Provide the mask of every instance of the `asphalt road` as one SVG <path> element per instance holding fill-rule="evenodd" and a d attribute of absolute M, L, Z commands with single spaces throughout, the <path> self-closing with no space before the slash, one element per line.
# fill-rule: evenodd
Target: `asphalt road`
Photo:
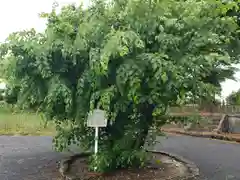
<path fill-rule="evenodd" d="M 199 168 L 201 172 L 201 180 L 240 180 L 240 144 L 223 141 L 209 139 L 201 138 L 186 136 L 170 136 L 166 139 L 160 138 L 157 139 L 162 143 L 156 146 L 155 149 L 162 149 L 166 151 L 178 154 L 194 162 Z"/>
<path fill-rule="evenodd" d="M 59 174 L 56 170 L 57 161 L 64 157 L 68 153 L 57 153 L 53 151 L 52 144 L 52 137 L 41 137 L 19 136 L 12 136 L 14 137 L 6 136 L 0 136 L 0 180 L 54 180 L 53 177 L 50 177 L 50 174 L 54 173 L 58 175 Z"/>
<path fill-rule="evenodd" d="M 240 144 L 236 144 L 213 140 L 198 138 L 183 136 L 170 136 L 167 138 L 159 138 L 160 143 L 156 145 L 155 150 L 162 150 L 178 154 L 196 163 L 199 167 L 202 174 L 202 179 L 215 180 L 240 180 Z M 49 179 L 54 180 L 50 177 L 47 177 L 47 173 L 40 173 L 48 169 L 49 169 L 50 174 L 53 170 L 47 167 L 51 163 L 51 167 L 55 167 L 57 161 L 67 154 L 67 153 L 60 154 L 53 151 L 51 143 L 53 138 L 49 137 L 32 137 L 26 136 L 16 137 L 0 136 L 0 180 L 45 180 Z"/>

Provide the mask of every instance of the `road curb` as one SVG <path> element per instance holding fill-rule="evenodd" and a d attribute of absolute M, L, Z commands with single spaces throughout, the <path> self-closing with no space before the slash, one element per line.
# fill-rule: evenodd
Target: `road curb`
<path fill-rule="evenodd" d="M 208 138 L 220 140 L 230 141 L 240 143 L 240 138 L 232 137 L 231 136 L 231 135 L 220 134 L 207 132 L 208 133 L 204 132 L 207 134 L 205 134 L 201 132 L 197 132 L 193 131 L 189 132 L 178 130 L 171 130 L 163 129 L 165 130 L 161 130 L 166 133 L 171 133 L 185 135 L 196 137 Z"/>
<path fill-rule="evenodd" d="M 199 169 L 196 165 L 196 164 L 178 155 L 171 153 L 163 151 L 149 150 L 147 151 L 149 152 L 163 154 L 163 155 L 168 156 L 172 158 L 177 161 L 181 162 L 182 163 L 187 167 L 189 171 L 189 175 L 187 175 L 186 177 L 182 177 L 175 180 L 196 180 L 199 176 Z M 74 180 L 74 178 L 71 178 L 68 174 L 70 167 L 73 162 L 79 158 L 90 156 L 93 153 L 87 152 L 83 153 L 81 153 L 73 155 L 60 161 L 59 167 L 59 171 L 62 177 L 67 180 Z M 170 179 L 172 180 L 176 179 L 174 178 L 175 179 Z"/>

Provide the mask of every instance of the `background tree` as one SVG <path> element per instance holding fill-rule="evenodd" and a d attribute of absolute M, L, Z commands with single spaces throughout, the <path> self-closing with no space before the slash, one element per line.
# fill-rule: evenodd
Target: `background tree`
<path fill-rule="evenodd" d="M 150 128 L 156 126 L 157 122 L 163 125 L 167 121 L 160 117 L 165 114 L 168 107 L 172 105 L 181 104 L 190 93 L 194 96 L 205 97 L 212 96 L 217 90 L 215 85 L 203 79 L 208 78 L 216 68 L 220 70 L 231 67 L 231 63 L 236 62 L 237 54 L 228 53 L 234 37 L 234 33 L 238 27 L 233 17 L 225 17 L 226 11 L 236 4 L 225 5 L 218 1 L 200 0 L 183 1 L 167 0 L 160 1 L 156 0 L 118 0 L 110 1 L 95 0 L 89 8 L 76 7 L 72 5 L 63 7 L 58 15 L 54 8 L 51 13 L 42 13 L 42 17 L 48 20 L 46 31 L 42 34 L 36 33 L 34 30 L 14 33 L 8 39 L 3 46 L 8 55 L 8 62 L 5 69 L 8 75 L 20 88 L 18 96 L 18 104 L 30 107 L 34 104 L 43 112 L 49 120 L 55 120 L 57 133 L 54 141 L 57 149 L 62 150 L 70 144 L 80 142 L 84 149 L 92 148 L 94 139 L 94 131 L 86 126 L 87 114 L 97 107 L 107 112 L 108 126 L 100 130 L 100 150 L 97 156 L 93 156 L 90 167 L 98 171 L 107 171 L 118 168 L 143 165 L 145 154 L 143 147 L 148 136 Z"/>
<path fill-rule="evenodd" d="M 238 48 L 240 44 L 239 35 L 239 31 L 235 31 L 237 32 L 233 32 L 233 33 L 235 37 L 234 39 L 231 39 L 231 44 L 228 48 L 228 53 L 233 57 L 235 56 L 236 58 L 230 62 L 224 62 L 224 68 L 219 62 L 215 62 L 211 71 L 208 76 L 203 76 L 202 79 L 205 83 L 209 83 L 216 87 L 217 89 L 214 95 L 210 97 L 198 97 L 191 94 L 187 99 L 186 104 L 190 103 L 191 104 L 200 104 L 205 107 L 207 104 L 215 106 L 221 104 L 216 98 L 216 95 L 220 95 L 221 93 L 222 88 L 221 87 L 221 83 L 225 81 L 226 79 L 230 79 L 236 81 L 236 79 L 234 75 L 236 71 L 240 70 L 232 65 L 237 63 L 239 62 L 238 57 L 239 52 Z M 223 14 L 222 16 L 227 16 L 236 18 L 236 21 L 239 27 L 240 23 L 240 15 L 239 6 L 240 4 L 238 3 L 233 6 L 232 1 L 223 1 L 222 3 L 227 6 L 229 5 L 229 9 L 225 9 L 226 14 L 225 15 Z"/>
<path fill-rule="evenodd" d="M 4 100 L 4 90 L 2 89 L 0 89 L 0 101 Z"/>
<path fill-rule="evenodd" d="M 227 102 L 227 104 L 232 105 L 240 105 L 240 90 L 239 90 L 235 92 L 233 92 L 228 96 L 226 100 Z"/>
<path fill-rule="evenodd" d="M 18 97 L 19 92 L 20 88 L 19 86 L 7 86 L 6 90 L 5 91 L 5 95 L 3 99 L 5 102 L 11 105 L 13 105 L 17 103 Z"/>

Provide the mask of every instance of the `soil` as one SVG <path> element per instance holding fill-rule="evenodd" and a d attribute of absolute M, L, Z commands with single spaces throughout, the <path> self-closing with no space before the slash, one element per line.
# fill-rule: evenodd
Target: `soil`
<path fill-rule="evenodd" d="M 155 154 L 155 152 L 152 160 L 147 167 L 140 169 L 125 169 L 116 171 L 112 173 L 104 174 L 105 175 L 94 174 L 88 171 L 87 166 L 87 160 L 85 159 L 77 159 L 71 166 L 71 168 L 68 176 L 74 179 L 87 180 L 142 180 L 167 180 L 174 179 L 179 180 L 183 179 L 180 177 L 185 177 L 187 173 L 189 173 L 188 169 L 184 164 L 177 161 L 165 155 L 159 154 Z"/>

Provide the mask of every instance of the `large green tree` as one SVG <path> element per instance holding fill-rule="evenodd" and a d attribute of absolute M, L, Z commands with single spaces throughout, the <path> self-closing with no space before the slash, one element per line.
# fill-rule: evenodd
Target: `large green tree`
<path fill-rule="evenodd" d="M 18 104 L 28 106 L 37 105 L 49 120 L 55 120 L 57 133 L 54 141 L 57 149 L 62 150 L 70 144 L 79 142 L 82 147 L 88 149 L 93 146 L 94 136 L 93 130 L 86 126 L 87 115 L 95 108 L 106 110 L 108 122 L 107 127 L 100 130 L 100 151 L 91 163 L 91 167 L 96 167 L 98 171 L 106 171 L 118 168 L 142 165 L 144 153 L 143 148 L 150 128 L 154 126 L 156 122 L 165 123 L 164 119 L 157 121 L 166 111 L 169 106 L 183 103 L 189 95 L 205 97 L 213 95 L 216 91 L 216 86 L 205 79 L 212 75 L 216 69 L 220 70 L 230 68 L 232 63 L 236 62 L 237 54 L 230 53 L 229 49 L 234 39 L 234 33 L 238 27 L 233 17 L 224 16 L 235 3 L 225 5 L 218 1 L 212 0 L 187 0 L 183 1 L 169 0 L 114 0 L 110 1 L 96 0 L 86 9 L 70 5 L 63 7 L 58 15 L 54 8 L 51 13 L 42 13 L 42 17 L 48 20 L 46 31 L 42 33 L 37 33 L 33 30 L 13 33 L 2 46 L 9 59 L 5 70 L 12 81 L 20 87 L 18 98 Z"/>

